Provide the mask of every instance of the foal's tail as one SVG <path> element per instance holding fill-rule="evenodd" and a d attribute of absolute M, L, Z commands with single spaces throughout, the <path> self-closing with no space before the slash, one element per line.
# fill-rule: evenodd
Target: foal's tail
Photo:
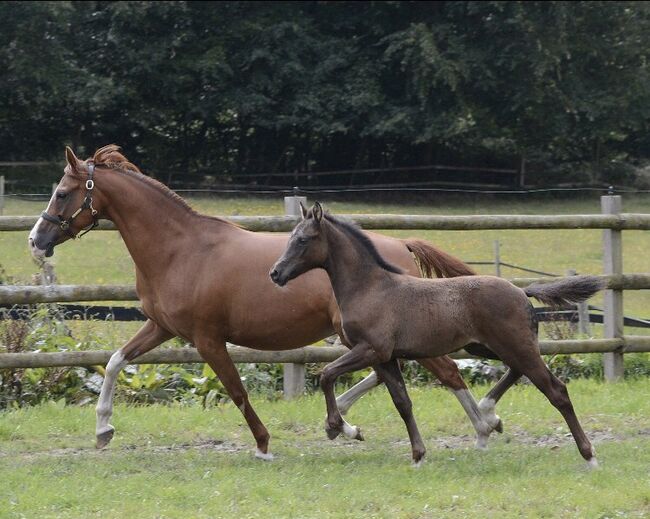
<path fill-rule="evenodd" d="M 426 277 L 432 278 L 434 273 L 436 277 L 452 277 L 472 275 L 477 274 L 470 267 L 457 258 L 437 248 L 425 241 L 418 239 L 404 239 L 403 242 L 409 250 L 415 257 L 422 273 Z"/>
<path fill-rule="evenodd" d="M 593 276 L 572 276 L 558 281 L 545 284 L 536 283 L 524 288 L 525 294 L 538 300 L 543 303 L 553 307 L 558 307 L 570 305 L 582 302 L 589 298 L 599 291 L 606 288 L 607 282 L 599 277 Z"/>

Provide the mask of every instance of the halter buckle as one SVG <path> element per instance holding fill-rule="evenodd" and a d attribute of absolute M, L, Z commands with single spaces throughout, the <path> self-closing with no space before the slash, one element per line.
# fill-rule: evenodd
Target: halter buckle
<path fill-rule="evenodd" d="M 92 179 L 88 179 L 86 182 L 86 189 L 89 191 L 93 189 L 94 187 L 94 182 Z"/>
<path fill-rule="evenodd" d="M 69 227 L 69 223 L 65 220 L 61 222 L 60 227 L 63 231 L 67 231 Z"/>

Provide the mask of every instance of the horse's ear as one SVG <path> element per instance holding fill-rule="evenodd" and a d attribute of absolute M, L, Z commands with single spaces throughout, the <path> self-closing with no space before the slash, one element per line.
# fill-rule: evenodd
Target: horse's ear
<path fill-rule="evenodd" d="M 323 210 L 321 205 L 317 200 L 314 205 L 312 209 L 312 214 L 316 221 L 320 223 L 322 219 L 323 215 Z"/>
<path fill-rule="evenodd" d="M 303 220 L 306 218 L 308 211 L 308 210 L 303 204 L 301 200 L 299 203 L 301 216 Z"/>
<path fill-rule="evenodd" d="M 65 155 L 66 153 L 66 160 L 67 162 L 70 166 L 73 171 L 77 171 L 79 168 L 81 162 L 79 160 L 74 153 L 70 147 L 66 146 Z"/>

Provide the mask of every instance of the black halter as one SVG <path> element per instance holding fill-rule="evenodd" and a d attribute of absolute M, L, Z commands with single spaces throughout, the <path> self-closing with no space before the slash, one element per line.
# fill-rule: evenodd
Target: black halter
<path fill-rule="evenodd" d="M 98 226 L 97 212 L 92 205 L 92 191 L 94 187 L 93 175 L 95 166 L 93 162 L 88 163 L 88 179 L 86 182 L 86 195 L 80 208 L 75 211 L 69 218 L 64 219 L 59 215 L 55 217 L 44 211 L 40 216 L 47 221 L 59 225 L 61 229 L 72 238 L 80 238 L 93 229 Z M 90 209 L 93 219 L 93 223 L 88 227 L 79 235 L 75 235 L 70 229 L 74 219 L 85 209 Z"/>

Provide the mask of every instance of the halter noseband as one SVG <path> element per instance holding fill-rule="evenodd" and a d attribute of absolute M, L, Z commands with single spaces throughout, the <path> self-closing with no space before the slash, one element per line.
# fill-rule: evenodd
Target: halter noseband
<path fill-rule="evenodd" d="M 93 175 L 95 167 L 95 163 L 91 162 L 88 165 L 88 179 L 86 182 L 86 195 L 80 208 L 75 211 L 69 218 L 64 219 L 59 215 L 55 217 L 44 211 L 40 216 L 47 221 L 59 225 L 62 231 L 72 238 L 80 238 L 93 229 L 98 226 L 97 212 L 92 205 L 92 191 L 94 187 Z M 80 234 L 76 236 L 70 229 L 70 228 L 75 218 L 85 209 L 89 209 L 93 218 L 93 223 Z"/>

